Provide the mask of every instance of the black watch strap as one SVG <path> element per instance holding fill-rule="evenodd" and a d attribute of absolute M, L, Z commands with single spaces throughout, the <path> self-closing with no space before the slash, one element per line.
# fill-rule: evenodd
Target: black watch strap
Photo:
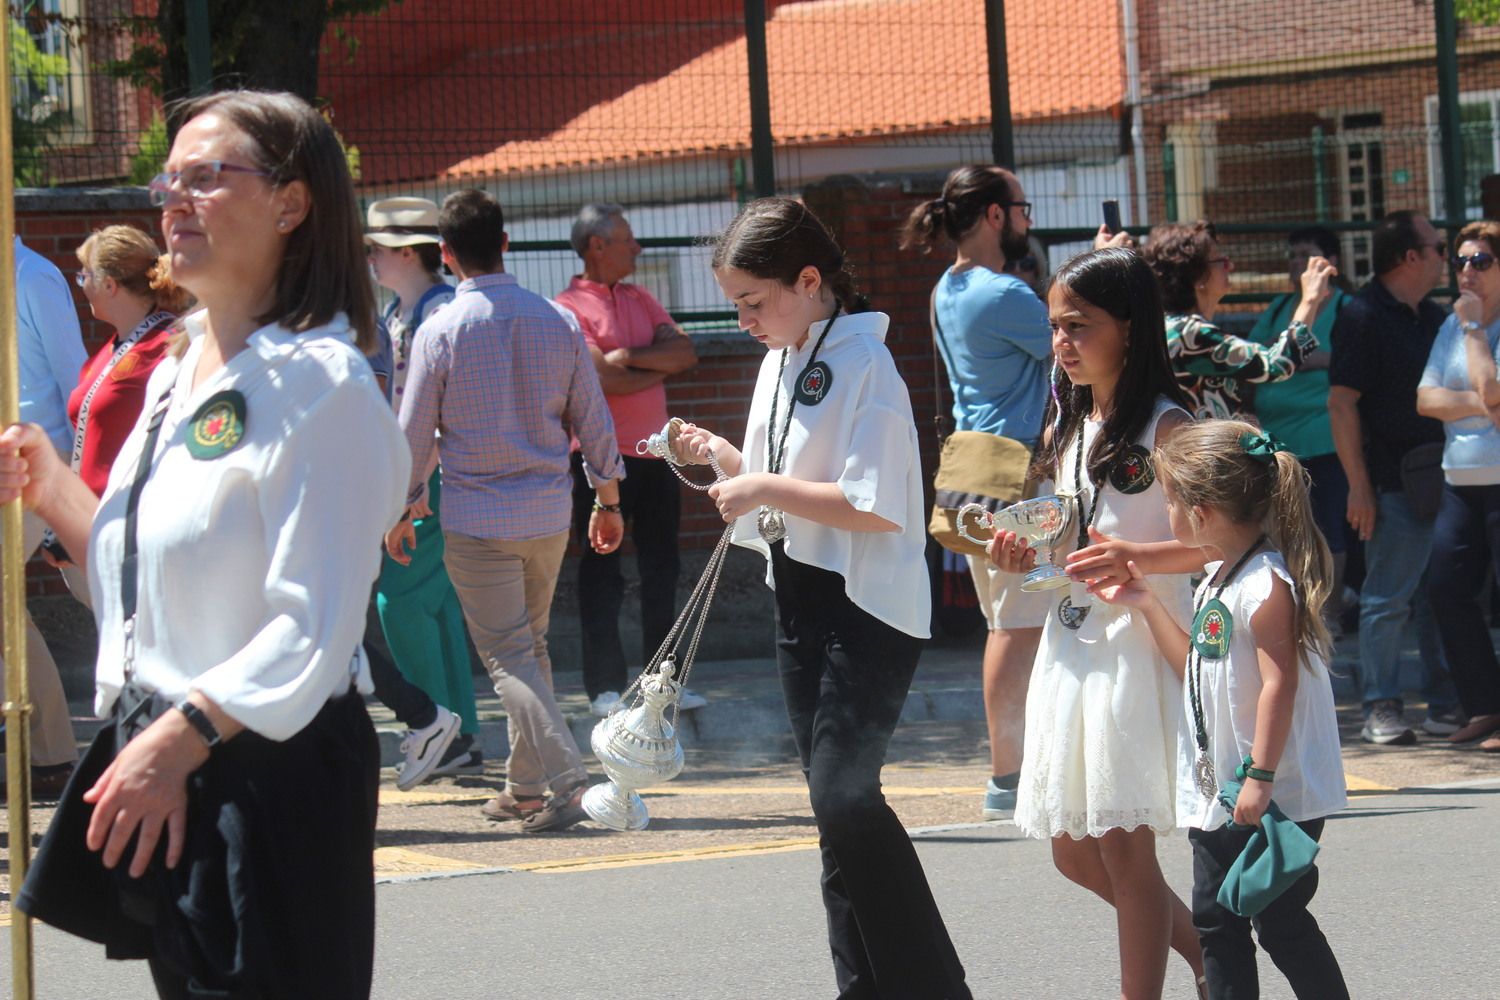
<path fill-rule="evenodd" d="M 185 697 L 173 707 L 182 713 L 211 750 L 222 742 L 221 735 L 213 723 L 205 713 Z"/>

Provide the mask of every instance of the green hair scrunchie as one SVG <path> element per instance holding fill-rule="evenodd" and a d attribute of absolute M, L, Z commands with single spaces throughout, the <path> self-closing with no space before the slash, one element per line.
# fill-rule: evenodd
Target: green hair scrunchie
<path fill-rule="evenodd" d="M 1276 452 L 1288 450 L 1285 445 L 1269 433 L 1259 433 L 1245 432 L 1240 435 L 1239 443 L 1245 454 L 1265 464 L 1271 464 L 1275 459 Z"/>

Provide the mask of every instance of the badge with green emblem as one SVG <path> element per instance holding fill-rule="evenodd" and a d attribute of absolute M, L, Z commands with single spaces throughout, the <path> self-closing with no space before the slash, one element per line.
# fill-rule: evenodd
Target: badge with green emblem
<path fill-rule="evenodd" d="M 1230 611 L 1221 601 L 1214 599 L 1205 604 L 1195 617 L 1192 626 L 1192 646 L 1204 660 L 1222 660 L 1228 655 L 1233 623 Z"/>
<path fill-rule="evenodd" d="M 199 408 L 192 418 L 187 438 L 187 447 L 193 457 L 200 460 L 210 460 L 220 457 L 237 447 L 243 439 L 245 431 L 246 403 L 243 394 L 235 390 L 226 390 L 213 395 Z"/>

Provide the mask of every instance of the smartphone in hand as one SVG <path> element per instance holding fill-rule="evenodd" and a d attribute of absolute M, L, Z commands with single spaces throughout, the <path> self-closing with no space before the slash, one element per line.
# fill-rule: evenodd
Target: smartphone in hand
<path fill-rule="evenodd" d="M 1105 229 L 1112 235 L 1122 230 L 1119 202 L 1113 199 L 1104 200 L 1102 204 Z"/>

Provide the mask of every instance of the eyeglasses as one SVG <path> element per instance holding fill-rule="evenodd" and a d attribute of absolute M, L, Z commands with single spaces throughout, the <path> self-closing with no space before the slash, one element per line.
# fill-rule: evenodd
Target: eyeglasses
<path fill-rule="evenodd" d="M 1468 256 L 1456 255 L 1452 258 L 1452 264 L 1455 271 L 1461 271 L 1470 266 L 1474 271 L 1482 273 L 1489 270 L 1496 260 L 1494 255 L 1484 252 L 1479 252 Z"/>
<path fill-rule="evenodd" d="M 157 207 L 164 207 L 178 183 L 189 198 L 205 198 L 219 188 L 222 173 L 227 172 L 241 173 L 270 178 L 270 173 L 266 171 L 215 160 L 201 162 L 177 171 L 170 171 L 157 174 L 147 185 L 151 204 Z"/>
<path fill-rule="evenodd" d="M 1445 255 L 1447 244 L 1446 239 L 1440 239 L 1430 245 L 1431 249 L 1439 256 Z"/>
<path fill-rule="evenodd" d="M 1230 258 L 1226 257 L 1218 257 L 1206 260 L 1205 264 L 1210 267 L 1221 266 L 1227 271 L 1232 269 L 1232 262 Z"/>
<path fill-rule="evenodd" d="M 92 276 L 92 272 L 88 270 L 80 270 L 74 274 L 74 282 L 77 287 L 83 289 L 88 279 Z"/>
<path fill-rule="evenodd" d="M 1013 207 L 1020 208 L 1023 216 L 1027 221 L 1031 221 L 1032 203 L 1023 201 L 1005 201 L 996 203 L 1000 207 L 1004 209 L 1008 209 Z"/>

